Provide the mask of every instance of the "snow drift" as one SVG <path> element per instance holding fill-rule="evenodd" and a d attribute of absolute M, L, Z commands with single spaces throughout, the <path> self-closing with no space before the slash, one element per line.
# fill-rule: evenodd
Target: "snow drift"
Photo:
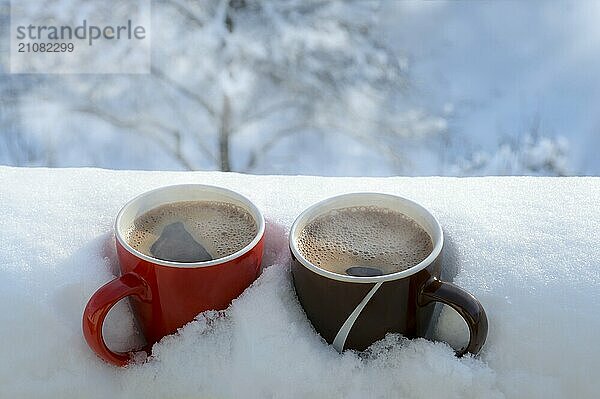
<path fill-rule="evenodd" d="M 87 169 L 24 169 L 0 167 L 0 397 L 104 398 L 108 397 L 163 398 L 364 397 L 529 398 L 592 397 L 600 391 L 596 361 L 600 356 L 600 345 L 595 336 L 600 328 L 600 211 L 600 178 L 341 178 L 258 176 L 204 172 L 134 172 Z M 328 196 L 354 191 L 378 191 L 406 196 L 423 204 L 439 218 L 447 237 L 444 262 L 445 276 L 476 295 L 486 308 L 490 324 L 488 340 L 479 357 L 456 358 L 449 344 L 424 340 L 407 340 L 392 334 L 365 353 L 337 353 L 314 332 L 296 300 L 288 268 L 287 232 L 295 216 L 309 205 Z M 267 245 L 262 276 L 224 312 L 207 312 L 154 346 L 152 356 L 122 370 L 103 363 L 88 348 L 81 334 L 81 313 L 89 297 L 99 286 L 113 278 L 117 268 L 112 230 L 113 221 L 120 207 L 133 196 L 158 186 L 183 183 L 200 183 L 224 186 L 246 195 L 262 209 L 267 219 Z M 105 330 L 110 347 L 123 350 L 140 342 L 129 308 L 122 302 L 112 310 Z M 466 340 L 466 326 L 450 308 L 441 308 L 434 337 L 458 347 Z"/>

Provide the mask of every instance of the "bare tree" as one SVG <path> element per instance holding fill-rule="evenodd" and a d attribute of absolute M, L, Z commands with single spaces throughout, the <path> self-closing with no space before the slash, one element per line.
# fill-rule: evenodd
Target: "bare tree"
<path fill-rule="evenodd" d="M 377 3 L 360 1 L 291 0 L 281 1 L 253 0 L 212 0 L 199 2 L 186 0 L 166 0 L 153 2 L 152 45 L 152 68 L 149 76 L 98 75 L 72 76 L 52 79 L 59 89 L 53 97 L 81 114 L 103 121 L 117 129 L 153 139 L 186 169 L 212 168 L 228 171 L 233 170 L 250 171 L 257 167 L 284 138 L 309 132 L 344 135 L 364 144 L 399 165 L 404 161 L 403 144 L 405 140 L 440 133 L 445 127 L 442 120 L 422 111 L 409 109 L 399 100 L 408 86 L 405 62 L 375 38 Z M 62 6 L 58 11 L 73 10 Z"/>

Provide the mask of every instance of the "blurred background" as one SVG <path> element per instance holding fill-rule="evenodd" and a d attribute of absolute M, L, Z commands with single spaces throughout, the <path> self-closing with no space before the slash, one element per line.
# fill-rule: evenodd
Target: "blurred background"
<path fill-rule="evenodd" d="M 600 175 L 600 113 L 600 2 L 427 1 L 219 0 L 194 1 L 178 0 L 152 1 L 152 73 L 144 75 L 124 74 L 9 74 L 10 3 L 0 1 L 0 65 L 0 164 L 19 166 L 80 167 L 89 166 L 118 169 L 217 170 L 264 174 L 364 175 L 373 176 L 402 175 Z M 49 12 L 76 13 L 89 3 L 82 0 L 47 0 Z"/>

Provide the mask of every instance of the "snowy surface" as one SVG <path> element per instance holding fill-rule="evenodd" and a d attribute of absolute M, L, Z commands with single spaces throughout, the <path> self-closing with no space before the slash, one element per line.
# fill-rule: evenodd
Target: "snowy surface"
<path fill-rule="evenodd" d="M 538 398 L 595 397 L 600 390 L 597 363 L 600 353 L 597 333 L 600 329 L 600 212 L 600 178 L 339 178 L 251 176 L 203 172 L 138 172 L 85 169 L 19 169 L 0 166 L 0 397 L 73 398 L 177 398 L 350 397 Z M 389 336 L 361 357 L 351 351 L 340 355 L 316 335 L 295 299 L 288 268 L 287 230 L 296 215 L 307 206 L 330 195 L 361 190 L 378 191 L 403 195 L 422 203 L 440 219 L 447 236 L 444 265 L 446 277 L 474 293 L 486 308 L 490 323 L 489 338 L 480 356 L 456 359 L 449 344 Z M 226 312 L 200 314 L 196 320 L 154 346 L 152 358 L 120 370 L 102 362 L 85 346 L 79 321 L 87 299 L 101 285 L 113 278 L 117 267 L 112 230 L 113 219 L 124 202 L 145 190 L 176 183 L 207 183 L 234 189 L 251 198 L 264 212 L 267 220 L 267 247 L 262 275 Z M 138 343 L 129 309 L 124 305 L 114 308 L 105 329 L 110 346 L 120 350 Z M 459 347 L 465 339 L 465 326 L 452 310 L 442 309 L 436 335 Z"/>

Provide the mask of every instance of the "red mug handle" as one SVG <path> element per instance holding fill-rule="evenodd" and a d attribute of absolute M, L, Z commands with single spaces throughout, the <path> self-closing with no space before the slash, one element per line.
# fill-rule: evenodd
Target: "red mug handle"
<path fill-rule="evenodd" d="M 109 349 L 104 340 L 102 333 L 103 324 L 107 314 L 110 310 L 117 302 L 126 297 L 132 295 L 137 297 L 143 301 L 151 301 L 151 292 L 149 286 L 143 278 L 135 273 L 129 272 L 109 282 L 97 290 L 89 300 L 83 313 L 82 327 L 84 336 L 89 346 L 99 357 L 108 362 L 121 367 L 126 365 L 130 359 L 130 353 L 115 352 Z"/>

